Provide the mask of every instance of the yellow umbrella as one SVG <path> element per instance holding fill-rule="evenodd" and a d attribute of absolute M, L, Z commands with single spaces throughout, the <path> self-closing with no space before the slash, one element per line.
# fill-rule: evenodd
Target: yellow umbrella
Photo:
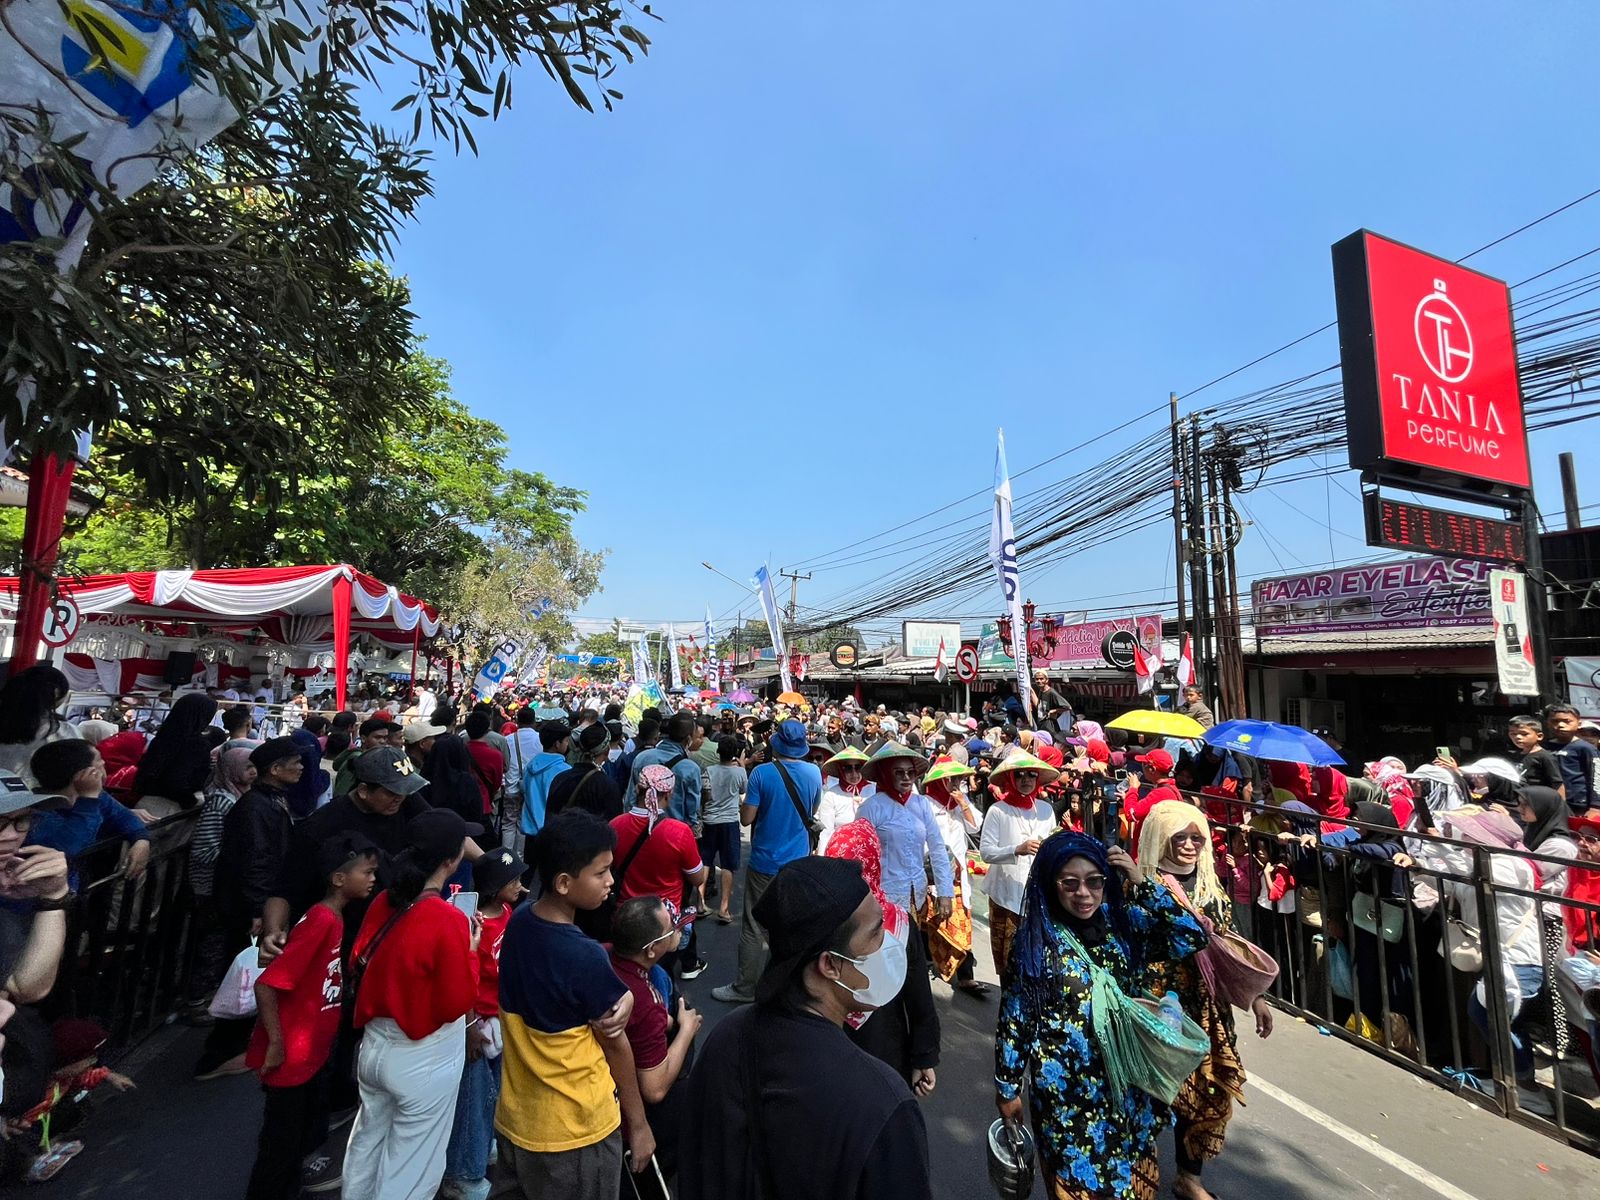
<path fill-rule="evenodd" d="M 798 706 L 807 706 L 808 702 L 804 696 L 798 692 L 786 691 L 779 695 L 776 702 L 780 704 Z"/>
<path fill-rule="evenodd" d="M 1137 709 L 1126 713 L 1109 722 L 1105 727 L 1177 738 L 1191 739 L 1204 737 L 1205 729 L 1198 721 L 1178 713 L 1154 709 Z"/>

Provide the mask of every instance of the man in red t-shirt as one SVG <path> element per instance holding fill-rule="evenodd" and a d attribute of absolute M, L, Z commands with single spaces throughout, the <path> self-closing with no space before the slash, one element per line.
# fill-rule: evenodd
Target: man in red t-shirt
<path fill-rule="evenodd" d="M 501 790 L 506 766 L 504 755 L 487 740 L 491 722 L 487 713 L 476 711 L 468 716 L 465 725 L 467 737 L 466 746 L 472 766 L 472 771 L 482 797 L 484 816 L 493 812 L 493 802 Z"/>
<path fill-rule="evenodd" d="M 259 1072 L 266 1095 L 263 1123 L 246 1200 L 277 1200 L 298 1194 L 302 1186 L 338 1184 L 337 1165 L 331 1178 L 301 1178 L 301 1160 L 324 1143 L 328 1133 L 328 1063 L 339 1026 L 343 985 L 341 953 L 344 907 L 352 900 L 366 900 L 374 889 L 379 856 L 377 848 L 361 834 L 343 833 L 321 846 L 319 868 L 328 887 L 324 900 L 312 907 L 292 930 L 281 953 L 270 962 L 255 985 L 259 1016 L 246 1055 L 246 1064 Z"/>
<path fill-rule="evenodd" d="M 707 875 L 694 832 L 684 821 L 661 815 L 671 798 L 675 782 L 672 771 L 662 765 L 642 768 L 632 809 L 609 822 L 617 838 L 612 862 L 621 902 L 637 896 L 656 896 L 679 907 Z M 697 955 L 697 943 L 692 926 L 676 960 L 681 979 L 695 978 L 707 966 Z"/>

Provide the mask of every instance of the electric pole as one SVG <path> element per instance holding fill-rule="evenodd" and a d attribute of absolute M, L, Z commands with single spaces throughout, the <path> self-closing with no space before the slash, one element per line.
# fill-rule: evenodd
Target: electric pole
<path fill-rule="evenodd" d="M 791 580 L 791 592 L 786 614 L 788 622 L 792 625 L 796 620 L 798 583 L 802 580 L 811 580 L 811 573 L 801 574 L 780 570 L 780 577 Z"/>

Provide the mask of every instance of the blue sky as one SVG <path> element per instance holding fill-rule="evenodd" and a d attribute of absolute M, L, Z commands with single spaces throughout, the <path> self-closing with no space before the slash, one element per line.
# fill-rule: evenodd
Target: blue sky
<path fill-rule="evenodd" d="M 1005 425 L 1014 473 L 1333 319 L 1329 244 L 1360 226 L 1454 257 L 1599 186 L 1592 62 L 1600 16 L 1590 5 L 1445 3 L 1035 5 L 1010 27 L 966 5 L 886 3 L 759 5 L 664 0 L 650 57 L 617 76 L 626 98 L 611 115 L 580 113 L 534 70 L 520 76 L 513 111 L 478 134 L 481 158 L 440 156 L 436 192 L 399 249 L 431 351 L 451 360 L 459 398 L 509 430 L 514 463 L 591 492 L 579 537 L 612 553 L 604 585 L 584 614 L 681 621 L 733 609 L 740 589 L 700 567 L 702 559 L 739 578 L 767 559 L 775 570 L 876 533 L 990 483 L 995 425 Z M 1354 475 L 1260 492 L 1239 560 L 1243 578 L 1365 556 Z M 1154 600 L 1170 586 L 1170 533 L 1164 530 L 1094 547 L 1042 576 L 1021 563 L 1025 591 L 1049 609 Z M 1594 246 L 1600 198 L 1474 259 L 1473 266 L 1515 281 Z M 1204 395 L 1215 401 L 1326 366 L 1338 358 L 1331 331 Z M 1592 479 L 1591 425 L 1534 438 L 1535 476 L 1546 512 L 1560 514 L 1553 455 L 1576 447 L 1581 479 Z M 914 541 L 895 560 L 818 572 L 799 598 L 822 604 L 917 551 Z M 1076 455 L 1028 479 L 1064 478 L 1091 460 Z M 947 515 L 979 519 L 988 507 L 978 498 Z M 934 601 L 910 616 L 952 615 Z M 999 608 L 987 594 L 960 612 Z"/>

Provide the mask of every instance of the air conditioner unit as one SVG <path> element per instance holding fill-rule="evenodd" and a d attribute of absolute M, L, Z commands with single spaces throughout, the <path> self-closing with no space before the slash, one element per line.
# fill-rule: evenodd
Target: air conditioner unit
<path fill-rule="evenodd" d="M 1342 742 L 1345 737 L 1345 703 L 1339 700 L 1288 697 L 1283 700 L 1284 723 L 1310 730 L 1328 729 Z"/>

